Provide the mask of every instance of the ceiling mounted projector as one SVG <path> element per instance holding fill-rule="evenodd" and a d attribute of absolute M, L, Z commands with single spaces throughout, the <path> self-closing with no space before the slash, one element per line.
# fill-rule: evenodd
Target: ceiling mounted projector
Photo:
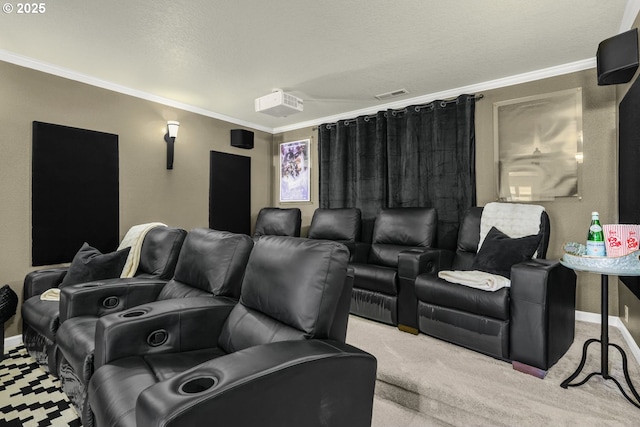
<path fill-rule="evenodd" d="M 259 98 L 255 99 L 255 111 L 264 113 L 276 117 L 286 117 L 292 114 L 304 111 L 303 110 L 303 100 L 293 95 L 286 93 L 281 90 L 275 90 L 272 93 Z"/>

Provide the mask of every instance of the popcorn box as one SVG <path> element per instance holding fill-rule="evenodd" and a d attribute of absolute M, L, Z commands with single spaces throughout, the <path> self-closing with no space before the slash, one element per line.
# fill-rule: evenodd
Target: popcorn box
<path fill-rule="evenodd" d="M 606 249 L 606 257 L 613 257 L 622 256 L 640 249 L 639 245 L 640 233 L 640 225 L 634 224 L 605 224 L 603 227 Z"/>

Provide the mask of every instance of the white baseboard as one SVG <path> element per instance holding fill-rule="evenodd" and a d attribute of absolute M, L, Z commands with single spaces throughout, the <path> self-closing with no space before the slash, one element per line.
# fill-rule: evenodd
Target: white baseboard
<path fill-rule="evenodd" d="M 636 361 L 640 364 L 640 348 L 633 338 L 621 319 L 621 318 L 614 316 L 608 316 L 608 325 L 616 327 L 620 330 Z M 601 322 L 601 318 L 600 314 L 576 310 L 575 317 L 577 321 L 581 321 L 600 324 Z M 15 336 L 4 338 L 4 346 L 5 350 L 15 347 L 22 344 L 22 335 L 17 335 Z"/>
<path fill-rule="evenodd" d="M 20 335 L 14 335 L 16 336 L 6 337 L 4 340 L 4 347 L 5 351 L 14 347 L 18 346 L 22 344 L 22 336 Z"/>
<path fill-rule="evenodd" d="M 630 349 L 637 363 L 640 363 L 640 348 L 633 338 L 620 317 L 612 316 L 608 316 L 608 324 L 619 329 L 626 343 Z M 576 320 L 594 323 L 601 324 L 601 315 L 598 313 L 585 312 L 576 310 Z"/>

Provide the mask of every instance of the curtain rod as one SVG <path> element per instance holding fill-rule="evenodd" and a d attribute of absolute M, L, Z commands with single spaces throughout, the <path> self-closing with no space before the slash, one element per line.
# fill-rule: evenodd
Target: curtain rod
<path fill-rule="evenodd" d="M 420 109 L 428 107 L 433 108 L 435 102 L 439 102 L 441 107 L 443 107 L 449 104 L 458 102 L 458 97 L 441 100 L 435 100 L 428 103 L 413 106 L 416 112 L 420 111 Z M 396 116 L 395 115 L 399 113 L 404 113 L 408 112 L 409 107 L 405 107 L 400 109 L 390 110 L 392 115 Z M 372 118 L 376 117 L 376 113 L 371 115 L 365 115 L 363 120 L 368 121 Z M 484 94 L 479 94 L 474 97 L 475 101 L 478 101 L 484 98 Z M 357 118 L 343 120 L 346 125 L 347 125 L 351 122 L 356 120 Z M 384 113 L 385 117 L 387 116 L 386 110 Z"/>
<path fill-rule="evenodd" d="M 422 108 L 429 107 L 433 108 L 434 103 L 439 102 L 441 107 L 445 106 L 452 103 L 457 103 L 459 97 L 455 98 L 450 98 L 442 100 L 434 100 L 428 103 L 416 105 L 412 107 L 414 107 L 417 112 Z M 400 109 L 392 110 L 391 109 L 392 113 L 397 112 L 407 112 L 409 107 L 405 107 Z M 474 96 L 475 102 L 480 100 L 485 97 L 483 94 L 479 94 Z"/>
<path fill-rule="evenodd" d="M 415 105 L 414 108 L 417 112 L 421 109 L 429 106 L 433 108 L 433 104 L 438 101 L 442 107 L 446 106 L 448 104 L 453 103 L 458 101 L 458 97 L 442 100 L 434 100 L 428 103 L 424 104 Z M 408 112 L 408 106 L 401 109 L 391 110 L 392 115 L 396 115 L 398 113 Z M 371 118 L 375 118 L 377 114 L 372 114 L 363 116 L 364 121 L 368 122 Z M 347 119 L 343 120 L 343 123 L 348 126 L 352 122 L 356 121 L 357 117 L 352 119 Z M 477 101 L 482 100 L 485 96 L 482 94 L 478 94 L 473 98 Z M 326 124 L 329 129 L 332 124 Z M 384 113 L 385 117 L 387 116 L 386 110 Z M 318 129 L 314 126 L 314 130 Z"/>

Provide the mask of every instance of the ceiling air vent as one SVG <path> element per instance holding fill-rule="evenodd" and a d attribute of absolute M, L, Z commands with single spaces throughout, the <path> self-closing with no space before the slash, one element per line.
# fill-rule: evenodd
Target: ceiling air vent
<path fill-rule="evenodd" d="M 375 95 L 375 97 L 379 100 L 384 100 L 396 97 L 410 93 L 407 90 L 403 88 L 404 89 L 400 89 L 381 94 Z"/>

